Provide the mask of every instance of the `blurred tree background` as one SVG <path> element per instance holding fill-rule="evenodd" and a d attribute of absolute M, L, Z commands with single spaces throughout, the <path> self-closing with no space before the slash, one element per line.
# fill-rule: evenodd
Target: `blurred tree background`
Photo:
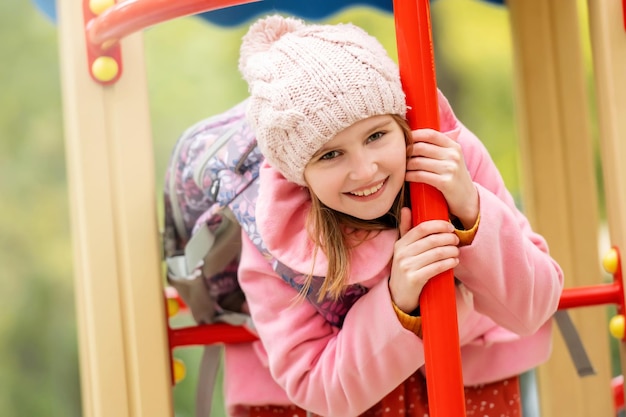
<path fill-rule="evenodd" d="M 0 2 L 0 121 L 0 275 L 2 286 L 0 297 L 0 414 L 8 416 L 80 416 L 80 401 L 72 287 L 72 258 L 69 234 L 59 74 L 55 27 L 27 1 L 10 0 Z"/>
<path fill-rule="evenodd" d="M 70 239 L 56 26 L 28 0 L 3 0 L 0 4 L 0 157 L 0 275 L 2 286 L 0 293 L 0 415 L 13 417 L 81 416 L 81 409 L 73 293 L 72 248 Z M 485 142 L 512 192 L 518 200 L 520 190 L 513 102 L 512 50 L 506 8 L 474 0 L 437 0 L 432 7 L 433 24 L 439 85 L 450 100 L 459 118 Z M 170 152 L 177 138 L 186 128 L 199 120 L 228 108 L 245 97 L 247 88 L 236 70 L 239 42 L 247 27 L 225 28 L 214 26 L 195 16 L 168 22 L 144 31 L 156 164 L 155 177 L 160 188 Z M 358 8 L 344 11 L 328 21 L 351 21 L 372 33 L 396 56 L 392 17 L 373 10 Z M 200 350 L 193 347 L 176 353 L 187 363 L 188 377 L 174 389 L 177 416 L 193 416 L 195 371 Z"/>

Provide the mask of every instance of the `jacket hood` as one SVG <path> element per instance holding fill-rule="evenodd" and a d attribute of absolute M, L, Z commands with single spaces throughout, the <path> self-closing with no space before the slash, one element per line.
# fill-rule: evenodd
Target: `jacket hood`
<path fill-rule="evenodd" d="M 256 209 L 257 226 L 267 248 L 274 257 L 290 268 L 303 274 L 312 274 L 325 277 L 328 266 L 328 259 L 321 250 L 317 251 L 314 268 L 312 262 L 314 247 L 306 229 L 306 219 L 311 206 L 308 189 L 288 181 L 274 168 L 266 162 L 261 166 L 259 192 Z M 393 246 L 397 236 L 397 230 L 386 230 L 360 244 L 352 250 L 350 264 L 351 272 L 348 284 L 363 282 L 376 277 L 380 271 L 388 265 L 393 253 Z"/>

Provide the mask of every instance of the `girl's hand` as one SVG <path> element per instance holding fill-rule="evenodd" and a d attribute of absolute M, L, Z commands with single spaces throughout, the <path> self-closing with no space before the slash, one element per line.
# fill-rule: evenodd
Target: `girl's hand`
<path fill-rule="evenodd" d="M 413 143 L 408 148 L 406 181 L 424 183 L 436 188 L 442 193 L 447 203 L 451 214 L 459 219 L 466 229 L 471 228 L 476 222 L 479 212 L 479 204 L 478 193 L 466 167 L 461 147 L 458 142 L 442 133 L 431 129 L 420 129 L 412 132 Z"/>
<path fill-rule="evenodd" d="M 411 229 L 411 210 L 403 207 L 401 214 L 400 231 L 400 238 L 395 244 L 389 286 L 392 299 L 396 306 L 406 313 L 410 313 L 416 309 L 419 304 L 419 297 L 423 288 L 431 278 L 458 265 L 459 248 L 457 247 L 459 240 L 454 232 L 454 228 L 448 221 L 440 220 L 425 221 Z"/>

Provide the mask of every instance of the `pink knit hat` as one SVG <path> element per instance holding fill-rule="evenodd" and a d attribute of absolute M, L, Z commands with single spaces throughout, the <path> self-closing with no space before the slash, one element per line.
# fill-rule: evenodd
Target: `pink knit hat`
<path fill-rule="evenodd" d="M 242 43 L 239 68 L 249 86 L 250 97 L 247 112 L 248 119 L 257 136 L 259 146 L 266 159 L 290 181 L 305 186 L 303 173 L 306 165 L 319 148 L 341 131 L 358 121 L 374 115 L 397 114 L 404 117 L 406 113 L 405 96 L 401 85 L 398 68 L 378 41 L 363 30 L 351 24 L 329 25 L 306 25 L 303 21 L 276 15 L 259 20 L 251 26 Z"/>

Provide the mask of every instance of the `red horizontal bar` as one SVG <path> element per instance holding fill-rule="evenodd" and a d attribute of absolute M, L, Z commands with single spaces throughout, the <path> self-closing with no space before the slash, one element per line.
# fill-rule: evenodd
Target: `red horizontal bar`
<path fill-rule="evenodd" d="M 622 290 L 620 286 L 616 284 L 601 284 L 601 285 L 577 287 L 578 288 L 567 288 L 563 290 L 558 309 L 567 309 L 577 307 L 591 306 L 609 304 L 619 304 L 621 299 L 621 294 Z"/>
<path fill-rule="evenodd" d="M 242 326 L 235 326 L 223 323 L 213 323 L 215 324 L 200 325 L 178 328 L 169 330 L 169 341 L 171 350 L 178 347 L 197 345 L 228 344 L 250 342 L 257 340 L 258 337 Z"/>
<path fill-rule="evenodd" d="M 261 0 L 127 0 L 117 3 L 89 22 L 86 29 L 88 41 L 95 45 L 102 46 L 116 42 L 131 34 L 160 23 L 177 18 L 243 4 L 252 3 Z"/>
<path fill-rule="evenodd" d="M 242 326 L 234 326 L 223 323 L 213 323 L 215 324 L 201 325 L 170 329 L 170 345 L 172 349 L 177 347 L 223 343 L 241 343 L 255 341 L 258 337 Z M 616 283 L 563 289 L 558 309 L 563 309 L 610 304 L 619 304 L 621 297 L 621 288 Z"/>

